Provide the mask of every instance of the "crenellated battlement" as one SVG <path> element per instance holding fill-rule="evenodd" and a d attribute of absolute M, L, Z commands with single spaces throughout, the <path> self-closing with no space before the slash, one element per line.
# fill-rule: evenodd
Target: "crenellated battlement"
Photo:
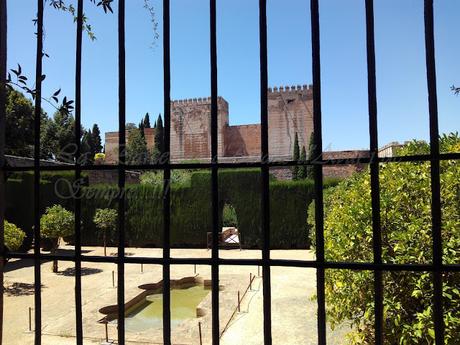
<path fill-rule="evenodd" d="M 308 91 L 313 89 L 313 85 L 309 84 L 311 85 L 299 85 L 285 86 L 273 87 L 269 87 L 268 90 L 269 93 L 273 93 L 301 91 Z"/>
<path fill-rule="evenodd" d="M 170 102 L 174 105 L 186 105 L 190 104 L 195 105 L 209 105 L 211 102 L 211 97 L 207 97 L 203 98 L 194 98 L 177 100 L 173 100 Z M 226 102 L 224 98 L 220 96 L 218 96 L 218 102 L 221 101 Z"/>
<path fill-rule="evenodd" d="M 268 89 L 268 93 L 282 93 L 286 92 L 311 91 L 313 90 L 313 85 L 293 85 L 289 86 L 269 87 Z M 185 99 L 173 100 L 170 102 L 174 105 L 207 105 L 211 103 L 211 97 L 206 97 L 204 98 L 193 98 Z M 226 104 L 226 100 L 222 97 L 218 95 L 218 101 L 225 102 Z"/>

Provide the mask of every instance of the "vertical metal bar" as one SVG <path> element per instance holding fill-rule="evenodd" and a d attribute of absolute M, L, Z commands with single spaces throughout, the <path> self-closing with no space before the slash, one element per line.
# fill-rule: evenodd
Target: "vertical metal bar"
<path fill-rule="evenodd" d="M 125 269 L 124 265 L 125 239 L 125 185 L 126 135 L 125 131 L 126 115 L 126 91 L 125 68 L 125 0 L 119 0 L 118 15 L 118 48 L 119 96 L 119 146 L 118 185 L 120 193 L 118 207 L 118 232 L 119 237 L 118 250 L 118 280 L 117 289 L 118 311 L 118 344 L 125 345 L 125 331 L 124 284 L 124 277 Z"/>
<path fill-rule="evenodd" d="M 32 309 L 30 306 L 28 309 L 29 324 L 29 328 L 28 329 L 30 333 L 32 330 Z"/>
<path fill-rule="evenodd" d="M 374 21 L 374 7 L 373 0 L 366 0 L 366 31 L 367 53 L 368 91 L 369 124 L 370 144 L 370 152 L 371 156 L 370 167 L 371 191 L 372 216 L 373 238 L 373 260 L 375 264 L 382 264 L 382 254 L 380 212 L 380 197 L 379 174 L 378 149 L 378 133 L 377 110 L 376 81 L 375 50 Z M 383 292 L 382 271 L 374 270 L 374 303 L 375 307 L 374 311 L 375 343 L 377 345 L 383 344 Z"/>
<path fill-rule="evenodd" d="M 1 0 L 0 3 L 0 254 L 1 252 L 0 261 L 0 341 L 0 345 L 2 344 L 3 332 L 3 307 L 4 267 L 5 254 L 4 239 L 4 218 L 6 198 L 5 193 L 6 175 L 4 169 L 6 165 L 5 156 L 5 143 L 6 107 L 6 87 L 7 65 L 7 0 Z"/>
<path fill-rule="evenodd" d="M 241 305 L 240 307 L 241 300 L 240 296 L 240 292 L 238 289 L 237 294 L 237 308 L 238 312 L 241 312 Z"/>
<path fill-rule="evenodd" d="M 35 345 L 41 345 L 41 274 L 40 249 L 40 163 L 40 136 L 41 114 L 42 76 L 43 42 L 43 17 L 44 5 L 43 0 L 37 0 L 37 26 L 36 69 L 35 83 L 36 87 L 35 98 L 34 121 L 34 210 L 34 259 L 35 311 Z"/>
<path fill-rule="evenodd" d="M 81 168 L 80 164 L 81 146 L 80 140 L 81 136 L 81 77 L 82 55 L 82 42 L 83 20 L 83 0 L 78 0 L 77 17 L 76 50 L 75 90 L 75 143 L 76 147 L 75 156 L 75 180 L 79 181 L 81 177 Z M 76 337 L 77 345 L 83 345 L 82 309 L 82 299 L 81 292 L 82 288 L 81 281 L 81 206 L 80 189 L 76 190 L 75 207 L 75 301 L 76 323 Z M 77 183 L 77 186 L 81 184 Z"/>
<path fill-rule="evenodd" d="M 211 266 L 212 274 L 212 345 L 218 345 L 220 338 L 219 305 L 219 268 L 218 261 L 219 255 L 218 248 L 219 230 L 218 232 L 219 222 L 219 213 L 218 176 L 218 169 L 217 165 L 218 161 L 218 90 L 217 67 L 217 38 L 216 15 L 216 0 L 210 0 L 210 53 L 211 75 L 211 152 L 212 174 L 211 178 L 212 198 L 212 268 Z"/>
<path fill-rule="evenodd" d="M 170 295 L 170 204 L 171 173 L 170 164 L 170 151 L 171 105 L 170 91 L 171 87 L 170 56 L 170 0 L 163 0 L 163 51 L 164 95 L 164 148 L 166 157 L 166 165 L 164 169 L 163 213 L 163 222 L 164 227 L 163 238 L 164 242 L 163 247 L 163 256 L 164 260 L 163 267 L 163 341 L 165 345 L 171 345 L 171 326 Z"/>
<path fill-rule="evenodd" d="M 431 203 L 432 223 L 433 249 L 433 260 L 434 270 L 433 274 L 434 292 L 434 310 L 435 342 L 439 345 L 444 344 L 444 327 L 442 297 L 442 265 L 443 259 L 442 254 L 441 211 L 440 180 L 439 137 L 436 80 L 435 48 L 434 37 L 434 23 L 433 0 L 425 0 L 424 22 L 425 24 L 425 39 L 426 61 L 429 112 L 430 134 L 430 148 L 431 158 L 430 162 L 431 172 L 431 189 L 432 199 Z"/>
<path fill-rule="evenodd" d="M 263 247 L 262 249 L 263 271 L 263 300 L 264 322 L 264 345 L 272 345 L 271 324 L 271 276 L 269 260 L 270 258 L 270 210 L 269 197 L 270 193 L 269 188 L 269 164 L 268 125 L 268 63 L 267 40 L 267 0 L 259 0 L 259 33 L 260 55 L 260 95 L 261 117 L 261 200 L 262 222 Z"/>
<path fill-rule="evenodd" d="M 326 345 L 326 322 L 325 299 L 325 271 L 323 265 L 325 261 L 324 248 L 323 199 L 323 170 L 322 165 L 314 165 L 314 171 L 315 193 L 315 216 L 316 238 L 316 259 L 319 265 L 317 269 L 317 280 L 318 324 L 318 345 Z M 318 0 L 310 0 L 311 9 L 312 61 L 313 87 L 313 113 L 314 135 L 314 156 L 316 160 L 322 160 L 322 118 L 321 95 L 321 76 L 320 53 L 320 38 L 319 7 Z"/>

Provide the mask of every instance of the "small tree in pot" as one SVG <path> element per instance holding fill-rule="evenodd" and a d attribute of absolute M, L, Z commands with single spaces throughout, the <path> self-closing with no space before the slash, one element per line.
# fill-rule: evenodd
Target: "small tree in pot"
<path fill-rule="evenodd" d="M 115 229 L 117 221 L 117 211 L 109 208 L 103 209 L 97 209 L 93 220 L 97 227 L 97 228 L 101 230 L 103 235 L 104 256 L 107 256 L 106 250 L 107 240 L 107 232 Z"/>
<path fill-rule="evenodd" d="M 55 254 L 55 253 L 59 246 L 60 238 L 69 236 L 73 234 L 74 232 L 75 221 L 74 214 L 66 209 L 59 205 L 54 205 L 54 206 L 47 208 L 45 214 L 41 217 L 40 222 L 40 232 L 42 237 L 52 239 L 54 244 L 51 249 L 51 254 Z M 58 261 L 54 260 L 52 269 L 53 273 L 58 273 Z"/>

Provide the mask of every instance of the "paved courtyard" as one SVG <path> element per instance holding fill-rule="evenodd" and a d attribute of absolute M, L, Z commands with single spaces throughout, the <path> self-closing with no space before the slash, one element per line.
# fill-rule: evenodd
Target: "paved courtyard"
<path fill-rule="evenodd" d="M 271 271 L 272 279 L 272 330 L 273 344 L 286 345 L 317 344 L 316 313 L 316 302 L 312 298 L 316 292 L 316 277 L 314 269 L 273 267 Z M 262 278 L 258 276 L 258 266 L 221 266 L 220 271 L 220 322 L 222 334 L 221 345 L 263 345 L 263 311 Z M 75 313 L 74 276 L 73 263 L 60 261 L 58 274 L 51 273 L 51 262 L 44 262 L 41 267 L 42 283 L 42 327 L 43 343 L 49 345 L 60 345 L 75 344 Z M 32 332 L 29 331 L 29 308 L 34 308 L 33 261 L 13 260 L 6 265 L 5 282 L 4 340 L 7 345 L 24 345 L 33 344 L 34 313 L 32 309 Z M 82 297 L 84 344 L 98 345 L 105 340 L 105 326 L 97 322 L 105 315 L 98 312 L 101 307 L 117 304 L 116 264 L 83 262 L 82 267 Z M 172 343 L 179 345 L 199 345 L 198 322 L 202 325 L 203 344 L 211 344 L 211 292 L 201 302 L 206 314 L 202 317 L 188 320 L 172 328 Z M 126 264 L 125 297 L 126 302 L 140 293 L 139 285 L 158 282 L 162 279 L 162 267 L 157 265 Z M 162 344 L 162 327 L 154 327 L 146 331 L 138 332 L 126 331 L 127 344 Z M 178 279 L 197 275 L 206 280 L 211 278 L 210 266 L 198 266 L 188 265 L 176 265 L 171 267 L 171 279 Z M 314 259 L 313 252 L 305 250 L 277 250 L 271 252 L 272 258 L 295 259 Z M 261 252 L 254 250 L 220 250 L 220 256 L 224 258 L 260 258 Z M 198 249 L 175 249 L 170 252 L 173 257 L 210 257 L 210 251 Z M 333 331 L 328 327 L 328 343 L 341 345 L 349 327 L 344 326 Z M 162 257 L 161 249 L 126 248 L 128 255 L 156 257 Z M 248 287 L 250 274 L 256 275 L 251 288 L 243 299 L 240 312 L 233 313 L 237 306 L 237 292 L 243 293 Z M 84 247 L 84 255 L 102 255 L 102 248 Z M 109 340 L 116 341 L 117 337 L 116 324 L 108 326 Z M 114 255 L 117 248 L 109 248 L 108 253 Z M 72 252 L 70 247 L 64 247 L 62 252 Z"/>

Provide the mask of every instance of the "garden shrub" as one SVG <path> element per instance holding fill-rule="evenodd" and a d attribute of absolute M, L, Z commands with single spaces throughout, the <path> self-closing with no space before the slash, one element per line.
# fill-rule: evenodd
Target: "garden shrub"
<path fill-rule="evenodd" d="M 5 220 L 4 225 L 4 242 L 6 247 L 11 251 L 17 251 L 21 246 L 25 237 L 25 234 L 23 230 L 16 226 L 16 225 Z"/>
<path fill-rule="evenodd" d="M 423 264 L 432 262 L 432 246 L 430 162 L 394 162 L 380 165 L 380 180 L 381 220 L 383 261 L 387 263 Z M 369 170 L 344 181 L 324 193 L 324 221 L 325 257 L 326 261 L 372 262 L 372 217 Z M 387 344 L 434 344 L 433 301 L 433 275 L 428 272 L 385 272 L 383 276 L 384 296 L 384 337 Z M 354 272 L 350 274 L 349 270 L 328 270 L 325 281 L 328 318 L 333 326 L 350 319 L 354 326 L 349 338 L 349 344 L 372 344 L 374 340 L 373 278 L 371 272 Z M 458 264 L 460 255 L 460 165 L 458 161 L 446 160 L 440 163 L 442 222 L 443 260 L 444 264 Z M 446 344 L 457 344 L 460 337 L 460 273 L 444 273 L 443 297 Z M 441 152 L 460 152 L 460 139 L 456 133 L 440 137 Z M 398 155 L 426 154 L 430 151 L 427 143 L 414 141 L 399 150 Z M 310 227 L 314 230 L 314 206 L 310 205 L 308 219 Z M 312 232 L 313 242 L 316 235 Z"/>

